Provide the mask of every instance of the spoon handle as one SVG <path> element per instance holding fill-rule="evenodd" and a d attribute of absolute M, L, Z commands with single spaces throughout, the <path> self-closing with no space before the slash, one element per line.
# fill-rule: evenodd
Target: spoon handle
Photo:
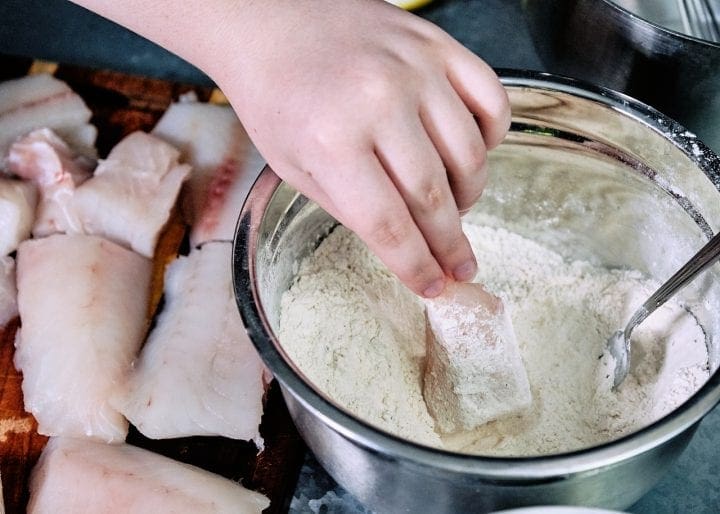
<path fill-rule="evenodd" d="M 642 306 L 636 313 L 638 319 L 633 319 L 636 325 L 640 323 L 675 294 L 689 283 L 699 274 L 717 261 L 720 256 L 720 232 L 719 232 L 704 246 L 681 268 L 658 289 Z"/>

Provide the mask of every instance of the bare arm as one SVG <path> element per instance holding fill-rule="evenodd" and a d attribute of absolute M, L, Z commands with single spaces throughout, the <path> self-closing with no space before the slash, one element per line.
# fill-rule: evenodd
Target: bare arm
<path fill-rule="evenodd" d="M 358 234 L 398 277 L 419 295 L 434 296 L 441 292 L 447 277 L 465 281 L 473 277 L 477 266 L 468 242 L 461 230 L 460 214 L 478 199 L 487 180 L 486 151 L 499 143 L 508 130 L 510 115 L 507 97 L 491 68 L 433 24 L 378 0 L 154 0 L 76 0 L 80 4 L 115 21 L 173 51 L 206 72 L 226 94 L 257 147 L 278 174 Z"/>

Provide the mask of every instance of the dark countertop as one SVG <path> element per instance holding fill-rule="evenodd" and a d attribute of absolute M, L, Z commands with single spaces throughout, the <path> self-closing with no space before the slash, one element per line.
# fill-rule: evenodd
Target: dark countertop
<path fill-rule="evenodd" d="M 4 0 L 0 5 L 0 53 L 24 56 L 91 67 L 114 69 L 129 73 L 151 76 L 184 82 L 209 84 L 207 77 L 182 60 L 137 36 L 63 0 Z M 528 34 L 519 0 L 439 0 L 417 13 L 442 27 L 494 67 L 545 70 Z M 664 479 L 629 511 L 635 514 L 693 513 L 702 514 L 716 514 L 720 510 L 720 411 L 716 408 L 701 424 L 690 446 Z M 358 504 L 332 481 L 312 457 L 308 455 L 300 479 L 291 511 L 305 511 L 347 513 L 365 512 Z"/>

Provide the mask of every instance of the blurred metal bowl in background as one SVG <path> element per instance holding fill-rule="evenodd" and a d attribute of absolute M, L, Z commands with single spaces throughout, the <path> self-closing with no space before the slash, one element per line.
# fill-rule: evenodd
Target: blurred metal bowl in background
<path fill-rule="evenodd" d="M 547 71 L 580 79 L 626 93 L 652 106 L 686 126 L 716 151 L 720 153 L 720 44 L 692 37 L 684 33 L 676 0 L 524 0 L 523 4 L 535 45 Z"/>
<path fill-rule="evenodd" d="M 720 373 L 715 372 L 720 361 L 720 269 L 717 265 L 684 291 L 682 299 L 706 330 L 712 377 L 691 399 L 666 417 L 633 434 L 599 446 L 564 454 L 527 458 L 493 458 L 465 455 L 429 448 L 386 433 L 353 416 L 316 388 L 290 359 L 277 338 L 282 294 L 290 288 L 299 265 L 338 222 L 265 169 L 252 189 L 240 215 L 234 246 L 233 279 L 238 305 L 252 341 L 279 383 L 295 424 L 315 456 L 339 484 L 376 512 L 485 512 L 518 506 L 564 504 L 626 509 L 657 482 L 686 447 L 700 420 L 720 401 Z M 501 71 L 512 104 L 513 122 L 508 138 L 490 154 L 491 177 L 486 192 L 474 208 L 491 213 L 516 227 L 526 225 L 529 235 L 568 257 L 589 259 L 611 267 L 634 267 L 660 280 L 666 278 L 720 227 L 720 159 L 685 129 L 649 107 L 612 91 L 544 74 Z"/>
<path fill-rule="evenodd" d="M 716 24 L 720 23 L 720 1 L 716 0 L 613 0 L 616 4 L 630 12 L 646 20 L 666 29 L 699 39 L 714 42 L 720 42 Z"/>

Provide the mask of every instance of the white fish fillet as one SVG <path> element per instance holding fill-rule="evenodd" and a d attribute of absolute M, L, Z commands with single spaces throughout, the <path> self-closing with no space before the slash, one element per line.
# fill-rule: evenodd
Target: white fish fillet
<path fill-rule="evenodd" d="M 35 212 L 37 201 L 37 192 L 34 185 L 17 180 L 0 177 L 0 256 L 6 255 L 16 250 L 19 243 L 30 236 L 35 217 Z"/>
<path fill-rule="evenodd" d="M 191 164 L 193 169 L 183 192 L 183 215 L 192 228 L 190 245 L 197 246 L 209 241 L 232 241 L 240 209 L 254 180 L 265 165 L 264 161 L 248 137 L 240 122 L 230 107 L 194 102 L 174 103 L 166 112 L 153 130 L 153 134 L 169 142 L 181 150 L 183 160 Z"/>
<path fill-rule="evenodd" d="M 452 433 L 471 430 L 490 421 L 518 413 L 530 406 L 532 398 L 528 380 L 508 311 L 501 299 L 485 291 L 481 284 L 452 282 L 448 284 L 444 293 L 439 297 L 425 300 L 427 320 L 427 358 L 423 394 L 429 411 L 441 432 Z"/>
<path fill-rule="evenodd" d="M 74 205 L 75 188 L 90 178 L 94 162 L 82 156 L 76 155 L 61 138 L 50 129 L 44 128 L 35 130 L 20 138 L 11 145 L 7 159 L 7 166 L 10 172 L 35 184 L 40 192 L 40 201 L 37 207 L 35 223 L 32 230 L 35 237 L 42 237 L 56 233 L 82 233 L 83 230 Z"/>
<path fill-rule="evenodd" d="M 54 235 L 46 238 L 27 240 L 20 245 L 17 255 L 18 306 L 22 325 L 16 337 L 15 366 L 24 373 L 22 386 L 26 410 L 34 415 L 39 425 L 38 432 L 45 435 L 86 436 L 109 442 L 124 441 L 128 422 L 107 401 L 116 390 L 140 347 L 147 325 L 151 261 L 111 242 L 97 237 L 81 235 Z"/>
<path fill-rule="evenodd" d="M 213 242 L 194 250 L 186 257 L 180 257 L 167 268 L 165 279 L 165 305 L 135 365 L 124 395 L 117 400 L 121 411 L 144 435 L 153 438 L 170 438 L 194 435 L 220 435 L 236 439 L 253 440 L 262 448 L 259 426 L 263 409 L 262 400 L 264 392 L 264 367 L 247 335 L 238 312 L 232 289 L 230 274 L 232 244 Z"/>
<path fill-rule="evenodd" d="M 246 489 L 239 484 L 215 474 L 127 444 L 107 445 L 90 441 L 64 438 L 51 438 L 32 473 L 30 483 L 30 499 L 27 512 L 31 514 L 67 514 L 90 513 L 135 514 L 258 514 L 271 503 L 262 494 Z"/>
<path fill-rule="evenodd" d="M 126 137 L 112 149 L 107 159 L 100 162 L 92 178 L 77 188 L 74 197 L 74 204 L 85 233 L 98 235 L 127 246 L 146 257 L 152 257 L 159 234 L 167 221 L 183 182 L 190 171 L 189 165 L 178 164 L 179 152 L 170 145 L 151 135 L 141 132 L 134 132 Z"/>
<path fill-rule="evenodd" d="M 0 328 L 4 327 L 10 320 L 17 316 L 18 312 L 17 305 L 17 294 L 15 272 L 15 261 L 10 256 L 0 256 Z"/>
<path fill-rule="evenodd" d="M 38 74 L 0 83 L 0 157 L 3 161 L 10 145 L 15 139 L 37 128 L 46 127 L 52 128 L 76 151 L 90 158 L 95 158 L 96 154 L 94 146 L 97 130 L 89 122 L 92 114 L 80 96 L 73 92 L 67 84 L 47 74 Z M 0 169 L 4 168 L 4 164 L 0 160 Z"/>

